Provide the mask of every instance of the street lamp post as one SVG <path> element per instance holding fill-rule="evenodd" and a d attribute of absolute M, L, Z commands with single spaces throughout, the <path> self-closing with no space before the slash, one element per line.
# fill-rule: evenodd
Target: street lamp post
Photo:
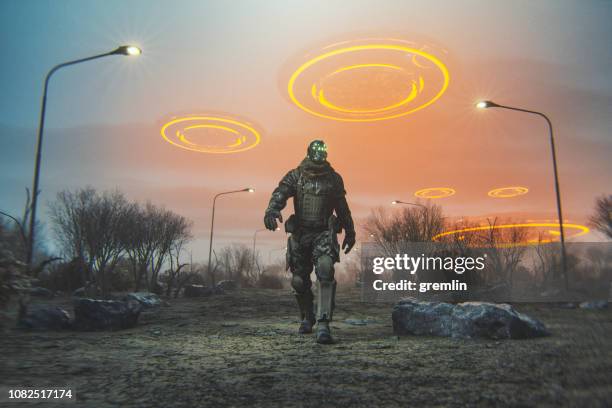
<path fill-rule="evenodd" d="M 561 247 L 562 263 L 562 268 L 564 276 L 566 289 L 569 289 L 569 284 L 567 272 L 567 264 L 565 242 L 565 238 L 563 224 L 561 197 L 559 183 L 557 166 L 556 153 L 552 124 L 549 118 L 543 113 L 535 111 L 498 104 L 491 101 L 479 101 L 475 106 L 480 109 L 495 108 L 499 108 L 522 112 L 533 114 L 544 118 L 548 126 L 552 158 L 556 199 L 557 210 L 559 222 L 559 227 Z"/>
<path fill-rule="evenodd" d="M 263 228 L 265 229 L 259 229 L 255 230 L 253 238 L 253 242 L 252 259 L 252 267 L 254 270 L 255 266 L 255 259 L 256 243 L 257 233 L 265 231 L 267 231 L 267 229 Z M 277 227 L 275 231 L 281 230 L 280 229 L 280 227 Z"/>
<path fill-rule="evenodd" d="M 427 208 L 426 206 L 421 204 L 408 202 L 404 202 L 400 200 L 395 200 L 390 203 L 393 205 L 401 204 L 404 205 L 409 205 L 418 206 L 423 208 Z"/>
<path fill-rule="evenodd" d="M 215 210 L 216 200 L 219 196 L 224 195 L 236 193 L 245 192 L 253 193 L 255 189 L 249 188 L 245 188 L 243 189 L 230 191 L 226 192 L 222 192 L 215 195 L 213 199 L 212 215 L 211 220 L 210 240 L 209 245 L 208 268 L 209 275 L 210 273 L 212 286 L 215 284 L 214 279 L 214 275 L 211 270 L 212 253 L 214 230 L 214 224 Z"/>
<path fill-rule="evenodd" d="M 123 45 L 112 51 L 80 59 L 70 61 L 56 65 L 48 72 L 45 78 L 43 92 L 40 118 L 39 123 L 35 163 L 30 219 L 26 253 L 27 266 L 31 266 L 35 237 L 35 228 L 36 216 L 41 160 L 44 126 L 48 86 L 51 77 L 58 69 L 68 66 L 108 56 L 115 55 L 136 56 L 142 53 L 141 49 L 135 46 L 127 45 Z"/>

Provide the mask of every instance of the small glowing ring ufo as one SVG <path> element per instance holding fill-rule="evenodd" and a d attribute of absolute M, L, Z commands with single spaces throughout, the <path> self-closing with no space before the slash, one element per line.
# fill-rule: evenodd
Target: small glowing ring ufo
<path fill-rule="evenodd" d="M 206 115 L 191 115 L 175 118 L 164 124 L 161 129 L 161 136 L 169 143 L 177 147 L 184 149 L 198 152 L 218 154 L 225 154 L 241 152 L 251 149 L 258 145 L 261 139 L 261 133 L 251 125 L 243 121 L 222 116 L 204 114 Z M 232 138 L 231 143 L 224 145 L 206 145 L 193 142 L 187 135 L 190 130 L 203 128 L 219 130 L 230 134 Z"/>
<path fill-rule="evenodd" d="M 507 224 L 480 226 L 446 231 L 438 234 L 432 237 L 432 241 L 438 241 L 441 237 L 465 233 L 465 232 L 484 231 L 496 229 L 523 228 L 540 228 L 542 227 L 559 228 L 559 223 L 518 223 L 514 224 Z M 590 231 L 588 227 L 578 224 L 572 224 L 564 223 L 562 228 L 577 230 L 578 232 L 570 237 L 568 238 L 573 238 L 585 235 Z M 540 241 L 536 240 L 530 240 L 523 243 L 511 244 L 507 244 L 507 246 L 517 246 L 536 245 L 539 243 L 549 243 L 553 241 L 549 239 Z M 559 235 L 558 230 L 551 230 L 548 232 L 552 235 Z"/>
<path fill-rule="evenodd" d="M 511 187 L 507 187 L 497 188 L 492 190 L 487 193 L 489 197 L 498 198 L 509 198 L 527 194 L 529 190 L 528 188 L 520 186 L 515 186 Z"/>
<path fill-rule="evenodd" d="M 446 187 L 434 187 L 430 188 L 427 188 L 419 190 L 414 193 L 415 196 L 421 198 L 432 199 L 445 198 L 453 195 L 457 193 L 454 189 Z"/>
<path fill-rule="evenodd" d="M 346 47 L 329 51 L 311 59 L 300 66 L 291 76 L 288 83 L 287 89 L 289 97 L 293 103 L 301 109 L 309 113 L 323 118 L 341 121 L 360 122 L 367 122 L 391 119 L 407 115 L 422 109 L 432 104 L 441 97 L 448 87 L 449 83 L 449 71 L 442 61 L 433 55 L 422 50 L 402 45 L 394 44 L 367 44 Z M 313 110 L 307 107 L 299 100 L 295 94 L 295 84 L 299 76 L 312 66 L 328 58 L 348 53 L 368 50 L 386 50 L 403 52 L 412 54 L 413 58 L 417 55 L 433 63 L 440 71 L 443 77 L 443 82 L 439 91 L 428 101 L 412 109 L 406 111 L 379 117 L 357 118 L 333 116 Z M 382 111 L 393 109 L 408 103 L 412 99 L 405 101 L 412 95 L 412 91 L 408 97 L 396 104 L 386 107 Z M 370 66 L 387 65 L 385 64 L 361 64 L 361 65 L 345 67 L 335 71 L 331 74 L 341 72 L 344 70 L 365 66 Z M 315 92 L 315 98 L 323 105 L 327 107 L 339 111 L 343 110 L 330 104 L 326 106 L 322 102 L 321 93 L 317 99 Z M 346 113 L 376 113 L 378 109 L 374 111 L 349 111 L 345 109 Z M 420 84 L 420 89 L 423 89 L 423 82 L 421 77 Z"/>

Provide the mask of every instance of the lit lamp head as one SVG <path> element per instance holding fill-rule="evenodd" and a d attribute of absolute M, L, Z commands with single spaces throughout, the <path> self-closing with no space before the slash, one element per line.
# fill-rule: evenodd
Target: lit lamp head
<path fill-rule="evenodd" d="M 483 100 L 485 101 L 481 101 L 477 102 L 476 107 L 480 109 L 484 109 L 492 107 L 498 107 L 499 105 L 491 101 Z"/>
<path fill-rule="evenodd" d="M 245 188 L 243 191 L 251 193 L 253 193 L 256 191 L 252 188 Z"/>
<path fill-rule="evenodd" d="M 390 203 L 393 205 L 399 204 L 397 203 L 400 201 L 397 200 L 395 200 Z"/>
<path fill-rule="evenodd" d="M 116 54 L 128 56 L 137 56 L 141 54 L 142 54 L 142 50 L 138 47 L 133 45 L 124 45 L 117 48 L 117 49 L 112 52 L 112 54 Z"/>
<path fill-rule="evenodd" d="M 307 152 L 307 156 L 312 162 L 317 163 L 322 163 L 326 161 L 327 155 L 327 147 L 323 140 L 313 140 L 309 145 Z"/>

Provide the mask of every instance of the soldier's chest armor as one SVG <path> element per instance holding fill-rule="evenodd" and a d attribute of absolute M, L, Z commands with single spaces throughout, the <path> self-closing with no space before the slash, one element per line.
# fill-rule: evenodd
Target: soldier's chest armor
<path fill-rule="evenodd" d="M 331 177 L 317 177 L 315 178 L 302 178 L 299 183 L 298 190 L 298 207 L 299 217 L 302 223 L 316 225 L 325 225 L 333 210 L 331 203 L 334 192 L 334 185 Z"/>
<path fill-rule="evenodd" d="M 330 196 L 333 194 L 334 186 L 331 177 L 327 176 L 311 178 L 302 178 L 300 181 L 300 188 L 301 192 L 305 195 L 326 196 Z"/>

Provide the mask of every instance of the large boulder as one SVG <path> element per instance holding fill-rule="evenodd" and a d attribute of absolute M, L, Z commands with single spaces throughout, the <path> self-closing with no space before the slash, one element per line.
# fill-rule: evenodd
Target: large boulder
<path fill-rule="evenodd" d="M 427 302 L 414 299 L 404 299 L 394 307 L 392 315 L 394 332 L 399 335 L 411 334 L 416 335 L 429 335 L 460 338 L 470 338 L 479 337 L 497 339 L 518 339 L 545 336 L 549 334 L 543 323 L 517 311 L 507 304 L 497 304 L 485 302 L 468 302 L 455 305 L 441 302 Z"/>
<path fill-rule="evenodd" d="M 52 291 L 46 288 L 42 287 L 31 287 L 33 288 L 29 288 L 27 292 L 31 296 L 36 297 L 49 298 L 53 298 L 54 294 Z"/>
<path fill-rule="evenodd" d="M 132 300 L 125 301 L 105 300 L 96 300 L 85 298 L 80 298 L 73 301 L 75 314 L 74 327 L 80 330 L 117 330 L 131 328 L 135 326 L 143 306 L 139 302 Z"/>
<path fill-rule="evenodd" d="M 41 305 L 34 306 L 29 306 L 21 312 L 17 323 L 17 327 L 26 329 L 41 330 L 56 330 L 67 329 L 71 327 L 70 317 L 67 311 L 57 306 Z"/>
<path fill-rule="evenodd" d="M 85 297 L 85 289 L 84 287 L 80 287 L 72 292 L 72 297 L 81 298 L 81 297 Z"/>
<path fill-rule="evenodd" d="M 222 291 L 230 291 L 238 289 L 238 285 L 237 281 L 231 280 L 223 280 L 219 282 L 218 282 L 216 286 L 216 289 Z"/>
<path fill-rule="evenodd" d="M 496 339 L 520 339 L 538 337 L 550 335 L 543 323 L 536 319 L 518 312 L 511 306 L 507 304 L 498 304 L 483 302 L 468 302 L 454 306 L 452 314 L 452 321 L 451 336 L 467 338 L 480 337 Z"/>
<path fill-rule="evenodd" d="M 215 291 L 207 286 L 195 284 L 190 284 L 185 286 L 184 291 L 184 297 L 200 297 L 209 296 L 213 295 Z"/>
<path fill-rule="evenodd" d="M 397 334 L 429 335 L 451 337 L 451 317 L 453 305 L 448 303 L 419 301 L 415 299 L 403 299 L 393 309 L 392 316 L 394 331 Z"/>
<path fill-rule="evenodd" d="M 125 296 L 125 300 L 132 300 L 136 301 L 141 304 L 144 309 L 150 309 L 160 307 L 162 303 L 158 295 L 153 293 L 147 292 L 133 292 L 129 293 Z"/>

